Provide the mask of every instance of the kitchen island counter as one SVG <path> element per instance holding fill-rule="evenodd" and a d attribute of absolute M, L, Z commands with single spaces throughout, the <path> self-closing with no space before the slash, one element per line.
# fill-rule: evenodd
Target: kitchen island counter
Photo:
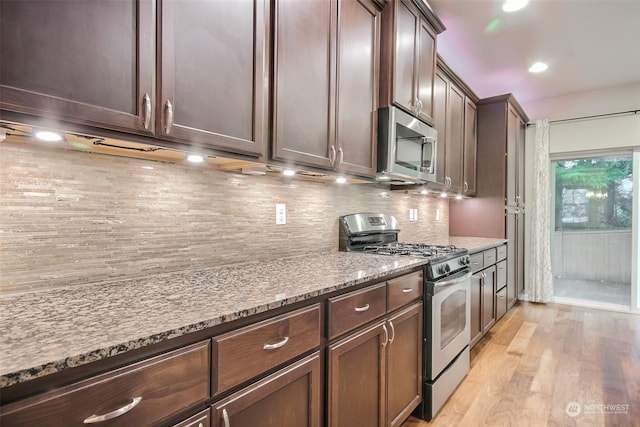
<path fill-rule="evenodd" d="M 278 260 L 247 263 L 77 286 L 48 291 L 0 296 L 0 315 L 2 356 L 0 360 L 0 388 L 17 384 L 191 333 L 343 289 L 411 270 L 426 263 L 425 259 L 344 252 L 312 254 Z"/>

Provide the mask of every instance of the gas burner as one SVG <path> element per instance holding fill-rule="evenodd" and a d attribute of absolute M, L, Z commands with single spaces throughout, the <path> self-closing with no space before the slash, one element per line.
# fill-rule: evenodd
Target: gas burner
<path fill-rule="evenodd" d="M 399 255 L 419 257 L 429 258 L 460 251 L 460 249 L 452 245 L 437 245 L 414 243 L 393 242 L 393 243 L 374 245 L 370 245 L 364 246 L 361 250 L 362 252 L 371 253 L 382 255 Z"/>

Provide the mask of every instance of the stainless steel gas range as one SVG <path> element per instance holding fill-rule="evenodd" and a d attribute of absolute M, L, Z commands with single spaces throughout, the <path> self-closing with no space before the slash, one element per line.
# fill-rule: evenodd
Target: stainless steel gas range
<path fill-rule="evenodd" d="M 417 243 L 398 243 L 399 223 L 395 217 L 378 213 L 359 213 L 340 217 L 339 249 L 343 251 L 353 251 L 393 256 L 408 256 L 428 259 L 425 266 L 424 299 L 425 314 L 423 332 L 423 401 L 413 414 L 425 420 L 431 420 L 469 371 L 470 315 L 470 259 L 467 250 L 449 245 L 436 245 Z"/>

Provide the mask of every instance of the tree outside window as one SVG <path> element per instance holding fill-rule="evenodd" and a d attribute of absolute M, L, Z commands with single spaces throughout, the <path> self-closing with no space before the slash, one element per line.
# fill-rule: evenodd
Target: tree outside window
<path fill-rule="evenodd" d="M 556 186 L 555 209 L 555 231 L 568 230 L 604 230 L 623 229 L 631 227 L 632 201 L 632 159 L 630 155 L 555 161 Z"/>

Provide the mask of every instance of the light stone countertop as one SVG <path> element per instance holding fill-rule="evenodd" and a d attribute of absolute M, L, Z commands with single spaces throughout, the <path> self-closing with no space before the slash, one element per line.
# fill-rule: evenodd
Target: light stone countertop
<path fill-rule="evenodd" d="M 472 253 L 491 248 L 499 246 L 507 242 L 507 239 L 476 237 L 450 236 L 449 239 L 449 243 L 458 247 L 462 247 L 468 249 L 470 253 Z"/>
<path fill-rule="evenodd" d="M 157 275 L 141 278 L 84 285 L 49 291 L 0 296 L 0 388 L 6 387 L 190 333 L 369 281 L 383 278 L 425 264 L 427 260 L 408 257 L 337 252 L 322 254 L 313 254 L 272 261 L 248 263 Z"/>

